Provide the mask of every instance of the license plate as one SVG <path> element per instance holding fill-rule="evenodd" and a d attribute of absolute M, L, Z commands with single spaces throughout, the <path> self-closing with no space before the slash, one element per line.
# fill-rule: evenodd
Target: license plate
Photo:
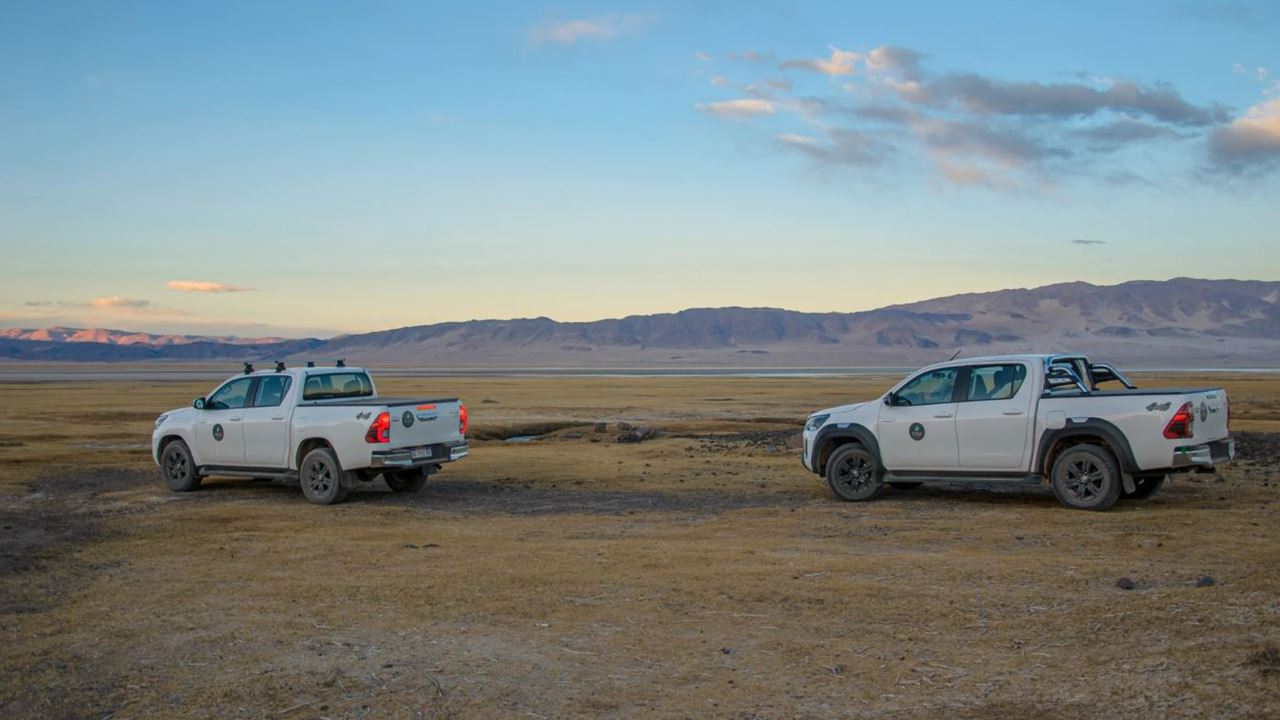
<path fill-rule="evenodd" d="M 411 457 L 416 460 L 430 458 L 432 455 L 432 450 L 429 448 L 414 448 L 411 452 Z"/>

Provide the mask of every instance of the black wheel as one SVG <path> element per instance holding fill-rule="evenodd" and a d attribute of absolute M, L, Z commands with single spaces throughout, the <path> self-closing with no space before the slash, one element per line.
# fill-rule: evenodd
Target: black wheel
<path fill-rule="evenodd" d="M 1104 510 L 1112 506 L 1120 496 L 1122 482 L 1118 465 L 1113 455 L 1103 447 L 1087 444 L 1080 444 L 1064 450 L 1055 460 L 1051 474 L 1051 482 L 1054 493 L 1060 503 L 1068 508 L 1086 510 Z"/>
<path fill-rule="evenodd" d="M 910 490 L 915 489 L 923 485 L 923 482 L 889 482 L 888 485 L 894 489 L 905 490 Z"/>
<path fill-rule="evenodd" d="M 422 469 L 413 469 L 390 473 L 386 473 L 383 478 L 388 487 L 394 492 L 416 492 L 422 489 L 428 479 L 428 473 Z"/>
<path fill-rule="evenodd" d="M 198 488 L 203 478 L 197 474 L 197 469 L 188 447 L 183 440 L 173 440 L 165 447 L 161 454 L 161 472 L 163 478 L 170 489 L 177 492 L 187 492 Z"/>
<path fill-rule="evenodd" d="M 1134 477 L 1135 491 L 1130 493 L 1122 489 L 1121 493 L 1123 498 L 1128 499 L 1145 499 L 1150 497 L 1161 489 L 1166 479 L 1164 475 L 1152 476 Z"/>
<path fill-rule="evenodd" d="M 839 498 L 849 501 L 867 501 L 876 497 L 883 489 L 882 475 L 877 459 L 873 453 L 861 445 L 851 444 L 838 448 L 828 461 L 826 468 L 827 481 L 832 490 Z"/>
<path fill-rule="evenodd" d="M 300 484 L 307 500 L 313 503 L 327 505 L 341 502 L 346 497 L 347 489 L 343 484 L 344 474 L 332 450 L 322 447 L 310 451 L 304 458 L 299 469 Z"/>

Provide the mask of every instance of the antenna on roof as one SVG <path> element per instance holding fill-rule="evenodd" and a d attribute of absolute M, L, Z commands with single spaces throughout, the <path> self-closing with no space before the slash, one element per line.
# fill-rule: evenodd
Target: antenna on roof
<path fill-rule="evenodd" d="M 315 366 L 315 362 L 313 361 L 307 361 L 306 363 L 306 367 L 310 368 L 314 368 Z"/>
<path fill-rule="evenodd" d="M 286 368 L 284 361 L 276 361 L 275 366 L 275 372 L 279 373 L 283 372 Z"/>
<path fill-rule="evenodd" d="M 254 369 L 252 364 L 248 362 L 244 362 L 244 374 L 248 375 L 254 372 Z"/>
<path fill-rule="evenodd" d="M 336 367 L 337 367 L 341 368 L 346 367 L 345 360 L 346 359 L 338 359 L 336 362 Z"/>
<path fill-rule="evenodd" d="M 957 358 L 961 353 L 963 349 L 959 349 L 949 358 L 948 362 L 953 360 Z"/>

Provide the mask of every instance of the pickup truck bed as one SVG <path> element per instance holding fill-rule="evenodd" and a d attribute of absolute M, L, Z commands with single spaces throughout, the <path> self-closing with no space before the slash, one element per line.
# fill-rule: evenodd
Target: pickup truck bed
<path fill-rule="evenodd" d="M 459 398 L 398 398 L 376 397 L 362 397 L 360 398 L 342 398 L 306 401 L 298 404 L 298 406 L 351 407 L 379 406 L 398 407 L 423 404 L 431 404 L 454 403 L 459 402 Z"/>

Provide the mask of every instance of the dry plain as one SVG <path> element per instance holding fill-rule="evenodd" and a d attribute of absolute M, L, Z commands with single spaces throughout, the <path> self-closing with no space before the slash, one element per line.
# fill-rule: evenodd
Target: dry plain
<path fill-rule="evenodd" d="M 472 410 L 473 454 L 409 497 L 378 486 L 336 507 L 309 506 L 294 487 L 256 481 L 212 479 L 198 493 L 172 494 L 158 481 L 146 448 L 155 415 L 208 391 L 210 382 L 61 382 L 0 384 L 0 717 L 115 717 L 519 717 L 931 718 L 1280 717 L 1280 457 L 1280 376 L 1160 377 L 1160 384 L 1222 383 L 1229 388 L 1242 458 L 1219 475 L 1179 476 L 1157 497 L 1098 514 L 1061 510 L 1045 488 L 971 491 L 947 487 L 888 492 L 870 504 L 841 504 L 801 466 L 788 438 L 808 411 L 880 394 L 891 377 L 760 378 L 404 377 L 382 381 L 390 394 L 458 394 Z M 619 421 L 659 429 L 661 436 L 641 443 L 617 443 Z M 505 442 L 515 435 L 543 435 L 533 442 Z"/>

